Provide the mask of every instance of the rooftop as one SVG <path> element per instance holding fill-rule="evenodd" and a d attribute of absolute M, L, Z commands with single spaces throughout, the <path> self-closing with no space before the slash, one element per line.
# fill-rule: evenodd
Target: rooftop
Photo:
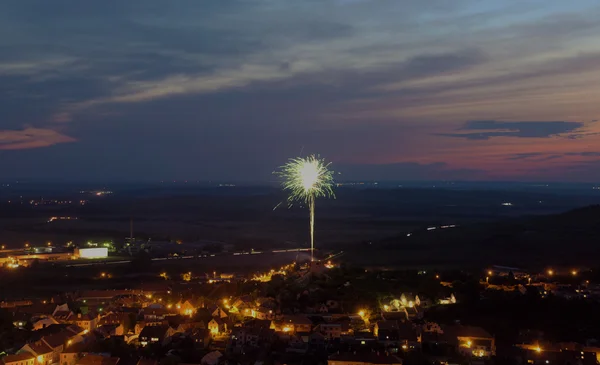
<path fill-rule="evenodd" d="M 23 353 L 12 355 L 8 355 L 1 358 L 0 357 L 0 361 L 6 364 L 34 359 L 33 355 L 27 352 L 23 352 Z"/>
<path fill-rule="evenodd" d="M 365 353 L 351 353 L 335 354 L 330 356 L 328 360 L 337 361 L 341 361 L 357 363 L 384 364 L 402 364 L 402 360 L 396 356 L 371 352 Z"/>
<path fill-rule="evenodd" d="M 120 358 L 116 357 L 107 357 L 99 355 L 95 355 L 91 354 L 83 357 L 77 361 L 77 365 L 115 365 L 119 362 Z"/>

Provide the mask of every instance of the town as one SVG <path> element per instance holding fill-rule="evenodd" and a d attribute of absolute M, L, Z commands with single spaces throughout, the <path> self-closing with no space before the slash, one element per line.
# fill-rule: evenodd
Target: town
<path fill-rule="evenodd" d="M 384 271 L 347 266 L 342 256 L 327 260 L 295 262 L 254 274 L 227 273 L 157 272 L 154 279 L 128 287 L 70 290 L 43 297 L 5 298 L 1 304 L 0 361 L 7 365 L 242 364 L 327 364 L 331 365 L 408 364 L 597 364 L 600 358 L 599 330 L 600 288 L 592 271 L 573 268 L 549 268 L 536 273 L 514 268 L 495 266 L 479 271 L 402 270 Z M 5 268 L 12 275 L 22 274 L 36 267 Z M 114 280 L 111 273 L 101 272 L 95 280 L 104 283 Z"/>

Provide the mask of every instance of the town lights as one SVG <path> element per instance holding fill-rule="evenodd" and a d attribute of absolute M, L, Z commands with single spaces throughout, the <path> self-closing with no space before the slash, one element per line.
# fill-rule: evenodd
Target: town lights
<path fill-rule="evenodd" d="M 364 317 L 365 316 L 365 312 L 364 310 L 360 310 L 358 313 L 360 317 Z"/>
<path fill-rule="evenodd" d="M 542 352 L 542 348 L 539 346 L 538 346 L 534 348 L 534 351 L 538 353 L 541 353 Z"/>
<path fill-rule="evenodd" d="M 574 270 L 570 273 L 574 276 L 577 276 L 578 273 L 577 270 Z"/>
<path fill-rule="evenodd" d="M 554 271 L 551 269 L 550 268 L 547 272 L 547 273 L 549 276 L 553 276 L 554 275 Z"/>

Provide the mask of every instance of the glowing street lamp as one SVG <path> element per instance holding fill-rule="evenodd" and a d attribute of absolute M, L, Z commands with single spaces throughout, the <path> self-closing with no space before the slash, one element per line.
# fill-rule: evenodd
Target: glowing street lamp
<path fill-rule="evenodd" d="M 547 272 L 547 273 L 549 276 L 553 276 L 554 275 L 554 271 L 551 269 L 550 268 Z"/>

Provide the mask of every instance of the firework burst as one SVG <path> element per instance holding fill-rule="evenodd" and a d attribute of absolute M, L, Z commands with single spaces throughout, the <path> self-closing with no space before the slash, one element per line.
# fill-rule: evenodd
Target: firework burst
<path fill-rule="evenodd" d="M 322 197 L 324 198 L 335 197 L 333 190 L 334 178 L 333 180 L 334 172 L 329 169 L 330 164 L 317 156 L 313 155 L 306 157 L 292 158 L 275 173 L 283 179 L 282 183 L 283 189 L 289 193 L 288 198 L 288 203 L 301 202 L 308 205 L 310 216 L 311 261 L 314 261 L 314 228 L 315 206 L 315 200 Z"/>

